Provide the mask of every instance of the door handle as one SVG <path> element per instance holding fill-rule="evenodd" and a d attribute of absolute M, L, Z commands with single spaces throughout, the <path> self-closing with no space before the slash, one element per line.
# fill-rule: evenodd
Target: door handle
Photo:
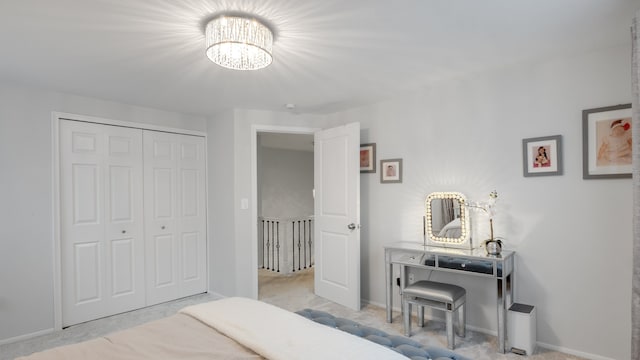
<path fill-rule="evenodd" d="M 348 226 L 349 231 L 350 230 L 354 230 L 356 229 L 356 225 L 354 223 L 350 223 Z"/>

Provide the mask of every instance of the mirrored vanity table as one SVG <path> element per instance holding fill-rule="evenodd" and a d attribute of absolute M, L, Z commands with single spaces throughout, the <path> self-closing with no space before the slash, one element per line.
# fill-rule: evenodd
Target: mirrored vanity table
<path fill-rule="evenodd" d="M 400 286 L 401 292 L 407 283 L 406 274 L 407 267 L 488 278 L 495 281 L 497 290 L 497 299 L 496 303 L 497 313 L 498 352 L 506 353 L 506 315 L 508 307 L 513 303 L 514 265 L 514 252 L 505 250 L 498 255 L 488 255 L 484 247 L 472 248 L 468 225 L 468 218 L 465 197 L 458 193 L 433 193 L 427 198 L 426 233 L 425 243 L 404 241 L 389 244 L 384 247 L 385 253 L 386 306 L 387 322 L 392 322 L 393 314 L 393 286 L 395 277 L 393 273 L 394 265 L 398 265 L 400 270 Z M 436 224 L 431 220 L 436 217 L 436 206 L 431 206 L 440 201 L 445 201 L 454 197 L 454 205 L 458 218 L 457 222 L 462 224 L 462 230 L 453 237 L 442 236 L 442 230 L 435 235 Z"/>

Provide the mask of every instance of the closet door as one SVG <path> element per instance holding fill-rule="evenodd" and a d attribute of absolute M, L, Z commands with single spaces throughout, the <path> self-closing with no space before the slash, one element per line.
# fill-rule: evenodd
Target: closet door
<path fill-rule="evenodd" d="M 145 305 L 142 175 L 142 130 L 73 121 L 61 120 L 59 137 L 60 151 L 60 231 L 63 314 L 63 327 L 105 316 L 140 308 Z"/>
<path fill-rule="evenodd" d="M 206 239 L 204 138 L 200 137 L 152 131 L 144 131 L 145 236 L 147 265 L 147 304 L 150 305 L 206 291 Z"/>
<path fill-rule="evenodd" d="M 179 155 L 178 160 L 178 192 L 179 202 L 178 207 L 180 216 L 179 237 L 181 261 L 180 265 L 181 297 L 206 292 L 207 288 L 206 207 L 206 193 L 205 142 L 203 137 L 179 135 L 177 139 Z"/>

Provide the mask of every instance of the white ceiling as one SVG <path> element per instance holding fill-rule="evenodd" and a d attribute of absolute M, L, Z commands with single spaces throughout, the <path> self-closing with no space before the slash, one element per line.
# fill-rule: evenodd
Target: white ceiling
<path fill-rule="evenodd" d="M 634 12 L 640 8 L 639 0 L 281 0 L 0 0 L 0 80 L 36 87 L 179 112 L 208 115 L 230 107 L 284 111 L 284 103 L 296 103 L 296 113 L 327 113 L 377 101 L 425 86 L 432 82 L 526 61 L 535 61 L 630 43 L 629 29 Z M 212 63 L 204 55 L 203 25 L 213 15 L 230 11 L 252 13 L 268 21 L 275 30 L 274 63 L 265 69 L 254 72 L 241 72 L 223 69 Z"/>

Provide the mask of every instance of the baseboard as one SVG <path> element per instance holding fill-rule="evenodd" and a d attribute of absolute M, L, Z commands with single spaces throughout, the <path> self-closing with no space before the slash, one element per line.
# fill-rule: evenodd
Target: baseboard
<path fill-rule="evenodd" d="M 616 360 L 613 358 L 611 358 L 593 354 L 584 352 L 555 345 L 540 342 L 536 342 L 537 346 L 547 349 L 567 354 L 576 356 L 587 359 L 594 360 Z"/>
<path fill-rule="evenodd" d="M 0 345 L 3 345 L 15 342 L 26 340 L 51 333 L 55 331 L 54 327 L 49 329 L 42 330 L 35 332 L 18 336 L 6 339 L 0 339 Z"/>

